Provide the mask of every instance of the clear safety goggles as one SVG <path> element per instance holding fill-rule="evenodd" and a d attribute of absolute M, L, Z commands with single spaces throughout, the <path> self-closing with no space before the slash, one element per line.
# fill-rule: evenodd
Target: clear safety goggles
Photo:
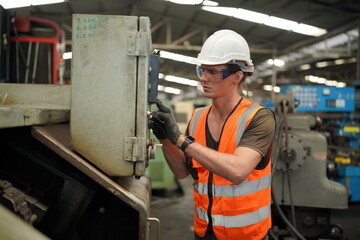
<path fill-rule="evenodd" d="M 196 66 L 196 72 L 198 77 L 200 78 L 206 73 L 208 77 L 215 78 L 219 78 L 219 76 L 222 80 L 226 78 L 235 72 L 228 69 L 212 69 L 204 68 L 201 66 Z"/>

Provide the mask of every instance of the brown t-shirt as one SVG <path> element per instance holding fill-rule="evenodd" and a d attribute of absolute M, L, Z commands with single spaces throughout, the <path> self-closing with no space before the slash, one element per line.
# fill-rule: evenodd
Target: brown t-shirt
<path fill-rule="evenodd" d="M 275 122 L 274 115 L 270 109 L 263 108 L 256 113 L 246 129 L 243 135 L 238 144 L 238 146 L 247 147 L 251 148 L 257 151 L 264 157 L 267 153 L 275 132 Z"/>

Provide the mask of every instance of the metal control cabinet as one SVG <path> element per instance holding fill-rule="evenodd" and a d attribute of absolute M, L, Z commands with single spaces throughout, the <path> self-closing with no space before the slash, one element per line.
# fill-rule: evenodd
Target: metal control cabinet
<path fill-rule="evenodd" d="M 140 176 L 144 174 L 148 159 L 148 120 L 147 113 L 148 109 L 147 96 L 148 91 L 149 59 L 151 40 L 150 21 L 148 17 L 74 14 L 73 19 L 72 46 L 73 52 L 72 71 L 71 115 L 70 120 L 71 144 L 74 149 L 110 176 Z"/>

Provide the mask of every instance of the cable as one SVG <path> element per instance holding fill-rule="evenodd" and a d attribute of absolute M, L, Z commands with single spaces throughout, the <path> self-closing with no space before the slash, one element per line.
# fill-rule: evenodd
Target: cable
<path fill-rule="evenodd" d="M 287 218 L 281 209 L 276 200 L 275 196 L 273 192 L 273 190 L 271 190 L 271 194 L 275 207 L 278 212 L 280 216 L 284 222 L 289 228 L 292 232 L 294 234 L 301 240 L 306 240 L 296 229 Z"/>
<path fill-rule="evenodd" d="M 268 234 L 269 232 L 269 234 L 273 240 L 279 240 L 276 236 L 272 230 L 273 229 L 269 229 Z"/>
<path fill-rule="evenodd" d="M 292 216 L 292 223 L 296 229 L 296 221 L 294 205 L 293 200 L 291 187 L 290 174 L 289 165 L 287 162 L 287 170 L 288 186 L 289 192 L 290 204 Z"/>

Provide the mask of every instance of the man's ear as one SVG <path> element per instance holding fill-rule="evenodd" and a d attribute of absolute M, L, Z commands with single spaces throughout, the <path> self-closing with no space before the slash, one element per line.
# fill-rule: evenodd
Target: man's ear
<path fill-rule="evenodd" d="M 242 81 L 244 77 L 244 73 L 241 71 L 237 71 L 239 72 L 234 73 L 234 78 L 235 82 L 233 83 L 237 84 L 242 83 Z"/>

